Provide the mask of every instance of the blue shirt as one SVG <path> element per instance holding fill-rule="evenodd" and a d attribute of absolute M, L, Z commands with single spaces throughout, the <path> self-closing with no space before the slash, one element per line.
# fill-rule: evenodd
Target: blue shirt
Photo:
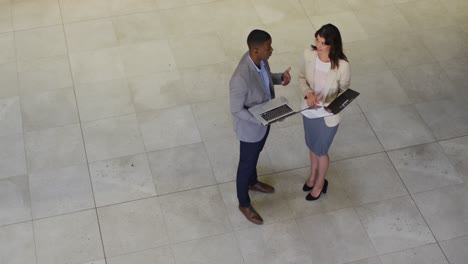
<path fill-rule="evenodd" d="M 269 96 L 270 100 L 271 98 L 270 85 L 270 81 L 269 77 L 264 61 L 260 61 L 260 69 L 258 68 L 250 57 L 249 55 L 249 57 L 250 59 L 254 65 L 259 75 L 263 82 L 266 91 Z"/>

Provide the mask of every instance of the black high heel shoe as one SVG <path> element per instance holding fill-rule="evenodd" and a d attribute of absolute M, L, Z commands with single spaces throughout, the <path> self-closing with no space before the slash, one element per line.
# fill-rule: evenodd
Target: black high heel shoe
<path fill-rule="evenodd" d="M 322 193 L 326 193 L 327 191 L 328 186 L 328 182 L 329 181 L 325 180 L 323 187 L 321 191 L 321 192 L 318 197 L 313 197 L 309 192 L 305 199 L 309 201 L 313 201 L 319 199 Z"/>
<path fill-rule="evenodd" d="M 309 192 L 314 188 L 312 187 L 314 186 L 310 187 L 306 184 L 308 183 L 306 182 L 303 187 L 302 190 L 305 192 Z"/>

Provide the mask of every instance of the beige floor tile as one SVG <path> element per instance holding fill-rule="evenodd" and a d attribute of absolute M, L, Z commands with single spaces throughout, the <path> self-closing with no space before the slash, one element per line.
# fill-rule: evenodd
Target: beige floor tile
<path fill-rule="evenodd" d="M 86 20 L 91 19 L 101 18 L 110 16 L 109 7 L 108 9 L 107 1 L 81 0 L 59 0 L 61 11 L 62 19 L 64 23 L 69 23 L 73 22 Z"/>
<path fill-rule="evenodd" d="M 34 237 L 33 231 L 32 222 L 26 222 L 0 228 L 0 254 L 2 261 L 5 261 L 5 263 L 18 264 L 36 264 L 35 248 Z"/>
<path fill-rule="evenodd" d="M 178 244 L 174 246 L 174 253 L 176 261 L 179 264 L 199 263 L 212 264 L 218 263 L 233 264 L 243 264 L 242 256 L 236 244 L 236 240 L 233 233 L 198 239 L 196 240 Z M 216 250 L 212 249 L 216 248 Z"/>
<path fill-rule="evenodd" d="M 88 84 L 80 84 L 76 85 L 75 90 L 80 116 L 80 120 L 84 122 L 107 118 L 120 116 L 135 113 L 131 97 L 131 93 L 124 78 L 96 83 Z"/>
<path fill-rule="evenodd" d="M 13 97 L 9 97 L 0 99 L 0 136 L 4 136 L 9 135 L 23 133 L 23 127 L 20 103 L 19 97 L 15 96 Z"/>
<path fill-rule="evenodd" d="M 90 83 L 124 78 L 125 74 L 124 65 L 118 48 L 111 48 L 109 49 L 104 49 L 87 52 L 83 52 L 71 54 L 70 57 L 71 68 L 75 84 Z"/>
<path fill-rule="evenodd" d="M 272 263 L 276 264 L 285 263 L 312 263 L 314 258 L 310 254 L 302 238 L 300 229 L 294 220 L 290 220 L 260 227 L 256 227 L 236 232 L 236 235 L 240 249 L 243 255 L 244 263 L 249 264 L 261 264 Z"/>
<path fill-rule="evenodd" d="M 376 250 L 379 255 L 417 247 L 436 242 L 430 231 L 414 202 L 408 195 L 404 197 L 365 205 L 356 209 L 360 219 Z"/>
<path fill-rule="evenodd" d="M 16 60 L 15 46 L 15 42 L 14 35 L 11 31 L 7 33 L 1 33 L 0 36 L 0 64 L 3 64 L 13 62 Z"/>
<path fill-rule="evenodd" d="M 64 88 L 69 88 L 73 86 L 73 82 L 70 67 L 70 62 L 67 55 L 58 56 L 42 58 L 31 60 L 18 62 L 18 76 L 21 95 L 27 95 L 36 94 L 55 89 Z"/>
<path fill-rule="evenodd" d="M 28 167 L 28 171 L 31 172 L 38 170 L 56 168 L 61 168 L 81 164 L 86 162 L 85 152 L 81 130 L 79 125 L 70 125 L 68 126 L 53 128 L 25 133 L 24 137 L 27 161 Z"/>
<path fill-rule="evenodd" d="M 61 18 L 60 9 L 58 1 L 54 0 L 25 0 L 21 1 L 13 1 L 12 11 L 13 21 L 13 25 L 15 30 L 22 30 L 26 29 L 39 27 L 44 26 L 57 25 L 62 23 Z"/>
<path fill-rule="evenodd" d="M 166 72 L 162 72 L 139 76 L 128 79 L 129 87 L 131 91 L 133 103 L 136 111 L 138 112 L 142 112 L 179 106 L 188 104 L 191 99 L 186 91 L 186 85 L 179 71 L 170 71 Z"/>
<path fill-rule="evenodd" d="M 183 146 L 149 153 L 148 157 L 151 167 L 155 184 L 160 195 L 212 185 L 217 184 L 207 155 L 203 144 L 198 143 L 191 145 Z"/>
<path fill-rule="evenodd" d="M 465 183 L 468 183 L 468 137 L 463 137 L 442 141 L 439 142 L 443 150 L 451 162 L 457 170 L 459 175 L 463 179 Z"/>
<path fill-rule="evenodd" d="M 252 2 L 259 17 L 264 24 L 268 24 L 281 21 L 293 19 L 302 19 L 306 18 L 306 13 L 302 7 L 301 3 L 296 0 L 276 1 L 260 0 L 254 0 Z"/>
<path fill-rule="evenodd" d="M 383 152 L 383 148 L 365 117 L 361 112 L 357 114 L 351 114 L 344 116 L 339 125 L 338 131 L 336 135 L 329 151 L 330 160 L 338 160 L 365 155 Z"/>
<path fill-rule="evenodd" d="M 216 34 L 199 34 L 201 35 L 188 37 L 171 39 L 170 44 L 178 68 L 186 68 L 220 63 L 225 62 L 227 58 L 225 54 L 219 38 Z M 189 42 L 190 48 L 186 47 Z M 196 50 L 196 52 L 192 51 Z"/>
<path fill-rule="evenodd" d="M 382 8 L 380 9 L 388 8 L 392 8 L 393 2 L 392 0 L 346 0 L 347 4 L 354 10 L 359 10 L 371 8 Z"/>
<path fill-rule="evenodd" d="M 468 69 L 468 57 L 460 57 L 462 58 L 450 59 L 452 60 L 442 61 L 440 64 L 445 71 L 449 79 L 452 83 L 455 88 L 458 92 L 458 95 L 462 94 L 461 95 L 468 99 L 468 90 L 465 85 L 468 81 L 468 76 L 465 71 Z"/>
<path fill-rule="evenodd" d="M 230 62 L 222 62 L 224 63 L 202 66 L 181 70 L 180 73 L 182 76 L 184 83 L 184 87 L 189 98 L 190 102 L 194 103 L 220 99 L 221 98 L 225 98 L 229 96 L 229 82 L 237 64 Z M 178 100 L 184 99 L 182 98 Z"/>
<path fill-rule="evenodd" d="M 87 164 L 58 169 L 39 171 L 29 174 L 29 183 L 31 195 L 32 214 L 34 219 L 42 218 L 90 209 L 95 207 Z"/>
<path fill-rule="evenodd" d="M 217 186 L 211 186 L 197 189 L 165 195 L 160 197 L 161 205 L 169 234 L 170 239 L 174 243 L 196 239 L 204 237 L 223 234 L 231 231 L 231 227 L 222 198 Z"/>
<path fill-rule="evenodd" d="M 75 213 L 34 221 L 34 227 L 37 257 L 37 264 L 55 264 L 67 262 L 78 263 L 85 263 L 97 259 L 102 259 L 104 256 L 99 230 L 98 221 L 95 210 L 89 210 L 81 212 Z"/>
<path fill-rule="evenodd" d="M 5 136 L 0 136 L 0 149 L 3 149 L 0 153 L 0 179 L 2 179 L 14 176 L 26 174 L 27 171 L 26 164 L 25 150 L 24 145 L 23 134 L 13 134 Z"/>
<path fill-rule="evenodd" d="M 9 32 L 13 31 L 12 16 L 12 5 L 11 1 L 4 1 L 0 2 L 0 33 Z"/>
<path fill-rule="evenodd" d="M 468 117 L 464 114 L 468 109 L 465 100 L 458 98 L 450 99 L 434 101 L 418 104 L 417 103 L 416 108 L 432 132 L 438 140 L 445 139 L 467 135 L 468 133 Z"/>
<path fill-rule="evenodd" d="M 442 242 L 441 241 L 440 245 L 444 253 L 447 257 L 451 264 L 452 263 L 463 263 L 468 257 L 468 255 L 466 249 L 468 245 L 468 236 L 466 236 Z M 447 263 L 445 262 L 440 262 L 443 263 Z"/>
<path fill-rule="evenodd" d="M 379 258 L 380 257 L 371 257 L 373 258 L 369 258 L 360 260 L 347 263 L 345 264 L 382 264 Z"/>
<path fill-rule="evenodd" d="M 64 25 L 68 48 L 70 53 L 74 53 L 82 51 L 89 51 L 106 48 L 110 48 L 118 46 L 118 40 L 114 29 L 112 19 L 100 19 L 98 20 L 93 20 L 68 24 Z"/>
<path fill-rule="evenodd" d="M 109 9 L 110 13 L 115 16 L 117 15 L 130 14 L 138 12 L 144 12 L 151 11 L 157 9 L 157 1 L 153 0 L 104 0 L 107 2 Z"/>
<path fill-rule="evenodd" d="M 107 258 L 107 264 L 125 264 L 129 263 L 150 264 L 176 264 L 170 247 L 166 246 L 161 248 L 151 249 L 134 253 L 111 258 Z"/>
<path fill-rule="evenodd" d="M 63 55 L 67 55 L 67 50 L 63 27 L 62 25 L 58 26 L 52 26 L 15 32 L 16 50 L 18 60 L 30 60 L 47 57 Z"/>
<path fill-rule="evenodd" d="M 446 240 L 466 235 L 468 234 L 468 224 L 466 221 L 466 217 L 468 213 L 468 194 L 466 185 L 462 184 L 450 186 L 420 193 L 413 195 L 414 199 L 431 230 L 438 241 Z"/>
<path fill-rule="evenodd" d="M 201 142 L 201 137 L 194 118 L 192 110 L 190 106 L 180 106 L 157 111 L 146 112 L 137 114 L 143 139 L 147 151 L 151 151 L 158 150 L 185 145 Z"/>
<path fill-rule="evenodd" d="M 176 69 L 176 61 L 173 54 L 174 50 L 170 46 L 167 40 L 157 40 L 155 41 L 138 43 L 121 46 L 120 50 L 127 77 L 130 77 L 174 70 Z M 179 67 L 178 63 L 177 67 Z"/>
<path fill-rule="evenodd" d="M 131 43 L 163 39 L 166 37 L 165 29 L 163 28 L 161 20 L 161 16 L 159 12 L 152 12 L 148 13 L 139 13 L 131 15 L 121 16 L 115 17 L 111 20 L 114 27 L 117 38 L 121 44 L 126 43 Z"/>
<path fill-rule="evenodd" d="M 433 63 L 435 64 L 425 64 L 404 68 L 396 69 L 393 71 L 397 77 L 402 87 L 405 89 L 406 93 L 412 102 L 423 102 L 445 98 L 454 97 L 457 95 L 457 91 L 456 87 L 452 85 L 444 71 L 439 64 Z"/>
<path fill-rule="evenodd" d="M 438 28 L 446 27 L 455 25 L 455 21 L 451 15 L 450 17 L 447 10 L 440 1 L 433 0 L 425 1 L 417 0 L 419 1 L 412 1 L 404 3 L 397 3 L 396 5 L 413 29 L 418 30 Z"/>
<path fill-rule="evenodd" d="M 192 105 L 192 107 L 196 121 L 197 121 L 197 126 L 200 132 L 201 136 L 204 141 L 218 139 L 216 138 L 235 137 L 235 134 L 232 122 L 232 116 L 230 110 L 228 98 L 220 98 L 215 101 L 211 101 L 199 103 Z"/>
<path fill-rule="evenodd" d="M 432 244 L 423 246 L 403 251 L 380 256 L 382 263 L 383 264 L 399 263 L 403 264 L 418 263 L 448 264 L 448 263 L 443 253 L 440 248 L 437 244 Z"/>
<path fill-rule="evenodd" d="M 93 161 L 104 160 L 131 155 L 142 153 L 145 151 L 140 131 L 138 127 L 138 122 L 135 114 L 127 115 L 84 123 L 82 127 L 88 161 Z"/>
<path fill-rule="evenodd" d="M 368 203 L 381 201 L 406 195 L 408 194 L 405 187 L 393 165 L 387 155 L 382 153 L 331 163 L 337 172 L 335 180 L 341 182 L 345 187 L 345 191 L 351 202 L 355 205 L 360 205 Z"/>
<path fill-rule="evenodd" d="M 75 92 L 70 88 L 53 90 L 33 95 L 23 96 L 21 98 L 21 106 L 23 117 L 24 131 L 30 131 L 37 130 L 80 123 L 79 122 L 78 113 L 76 103 Z"/>
<path fill-rule="evenodd" d="M 376 253 L 354 209 L 344 209 L 336 211 L 302 218 L 296 220 L 300 229 L 308 250 L 313 257 L 314 262 L 324 263 L 343 263 L 375 256 Z"/>
<path fill-rule="evenodd" d="M 441 61 L 463 57 L 465 57 L 468 55 L 467 42 L 467 35 L 460 30 L 456 27 L 447 27 L 449 28 L 434 29 L 422 31 L 419 34 L 424 44 L 435 58 L 439 61 Z M 445 47 L 442 50 L 441 47 Z"/>
<path fill-rule="evenodd" d="M 206 3 L 216 2 L 216 0 L 157 0 L 159 10 L 160 9 L 169 9 L 173 8 L 180 7 L 195 5 Z"/>
<path fill-rule="evenodd" d="M 435 62 L 435 59 L 430 52 L 425 46 L 420 38 L 410 33 L 408 34 L 404 33 L 402 34 L 393 35 L 389 36 L 385 36 L 379 44 L 381 44 L 383 51 L 380 52 L 383 57 L 390 67 L 396 69 L 402 69 L 411 66 L 416 66 L 424 64 L 431 64 Z"/>
<path fill-rule="evenodd" d="M 378 138 L 385 150 L 390 150 L 427 143 L 435 141 L 434 136 L 416 110 L 413 106 L 401 106 L 370 112 L 365 114 L 371 126 L 375 132 Z"/>
<path fill-rule="evenodd" d="M 385 9 L 378 7 L 363 9 L 355 12 L 357 18 L 363 27 L 366 33 L 370 36 L 385 36 L 391 34 L 399 34 L 402 32 L 410 31 L 411 27 L 410 25 L 401 12 L 397 8 L 392 5 L 384 7 Z"/>
<path fill-rule="evenodd" d="M 202 33 L 214 32 L 217 28 L 216 23 L 213 23 L 214 14 L 216 13 L 216 10 L 212 4 L 208 4 L 204 5 L 198 5 L 188 6 L 164 10 L 160 10 L 162 24 L 168 37 L 173 38 L 181 38 L 190 35 L 199 35 Z M 190 48 L 185 47 L 183 49 L 194 50 L 190 44 Z M 184 16 L 183 20 L 179 19 Z"/>
<path fill-rule="evenodd" d="M 231 231 L 231 227 L 222 198 L 217 186 L 210 186 L 202 188 L 160 196 L 161 206 L 167 226 L 170 239 L 174 243 L 202 238 L 203 237 L 225 234 Z"/>
<path fill-rule="evenodd" d="M 96 204 L 97 207 L 124 202 L 150 197 L 156 195 L 156 191 L 147 158 L 145 154 L 139 154 L 137 155 L 90 163 L 89 166 Z"/>
<path fill-rule="evenodd" d="M 390 71 L 385 71 L 378 74 L 371 73 L 352 76 L 352 84 L 356 90 L 362 94 L 356 99 L 363 112 L 370 112 L 387 108 L 392 107 L 409 104 L 410 102 L 405 90 L 400 84 L 395 75 Z"/>
<path fill-rule="evenodd" d="M 161 210 L 160 202 L 156 197 L 147 199 L 99 208 L 98 213 L 104 247 L 106 252 L 106 257 L 112 257 L 152 248 L 164 246 L 169 243 L 166 227 Z"/>
<path fill-rule="evenodd" d="M 18 88 L 19 86 L 18 81 L 17 70 L 17 66 L 15 62 L 11 62 L 13 63 L 0 64 L 0 87 L 2 87 L 0 90 L 0 98 L 11 97 L 20 95 L 19 94 Z"/>
<path fill-rule="evenodd" d="M 0 226 L 16 223 L 27 221 L 29 221 L 32 219 L 31 212 L 31 204 L 29 191 L 28 178 L 25 174 L 18 176 L 0 179 Z"/>
<path fill-rule="evenodd" d="M 350 43 L 344 44 L 344 51 L 349 61 L 352 73 L 351 88 L 356 87 L 354 80 L 355 76 L 360 75 L 368 74 L 372 73 L 373 76 L 380 75 L 390 69 L 389 65 L 384 57 L 385 53 L 380 50 L 379 46 L 382 41 L 382 37 L 374 37 L 367 40 L 361 40 Z"/>
<path fill-rule="evenodd" d="M 283 128 L 272 128 L 269 135 L 264 149 L 271 162 L 271 171 L 281 171 L 308 166 L 310 162 L 309 155 L 309 151 L 305 143 L 303 125 Z"/>

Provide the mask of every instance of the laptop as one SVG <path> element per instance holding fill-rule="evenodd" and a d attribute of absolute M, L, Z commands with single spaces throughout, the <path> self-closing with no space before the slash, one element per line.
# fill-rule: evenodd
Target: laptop
<path fill-rule="evenodd" d="M 305 109 L 307 109 L 307 104 L 304 109 L 303 106 L 299 104 L 295 105 L 287 102 L 289 101 L 284 97 L 278 97 L 271 100 L 261 104 L 252 107 L 247 110 L 259 121 L 264 125 L 268 125 L 286 117 L 293 115 L 300 112 Z"/>
<path fill-rule="evenodd" d="M 258 105 L 249 108 L 248 111 L 259 121 L 264 125 L 268 125 L 282 119 L 301 112 L 308 118 L 316 118 L 333 115 L 339 113 L 360 94 L 352 89 L 348 89 L 341 94 L 326 107 L 319 105 L 315 108 L 310 108 L 304 103 L 297 105 L 289 103 L 285 97 L 279 97 Z"/>

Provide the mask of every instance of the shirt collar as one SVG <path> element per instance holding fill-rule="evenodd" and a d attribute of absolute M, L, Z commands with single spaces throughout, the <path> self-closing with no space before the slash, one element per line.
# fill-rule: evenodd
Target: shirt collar
<path fill-rule="evenodd" d="M 255 67 L 257 71 L 257 72 L 261 72 L 262 69 L 264 69 L 264 63 L 262 59 L 260 62 L 260 68 L 258 68 L 256 64 L 255 64 L 249 54 L 248 56 L 249 58 L 252 63 Z"/>

